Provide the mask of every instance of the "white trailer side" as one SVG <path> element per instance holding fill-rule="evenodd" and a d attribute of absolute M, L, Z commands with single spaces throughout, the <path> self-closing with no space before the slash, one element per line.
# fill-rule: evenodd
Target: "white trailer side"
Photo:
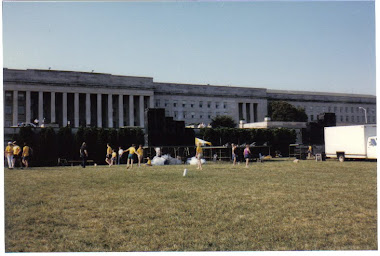
<path fill-rule="evenodd" d="M 325 127 L 325 149 L 326 157 L 335 158 L 339 156 L 339 154 L 343 154 L 344 158 L 367 158 L 367 149 L 368 137 L 376 136 L 376 125 L 358 125 L 354 126 L 347 126 L 329 127 Z"/>

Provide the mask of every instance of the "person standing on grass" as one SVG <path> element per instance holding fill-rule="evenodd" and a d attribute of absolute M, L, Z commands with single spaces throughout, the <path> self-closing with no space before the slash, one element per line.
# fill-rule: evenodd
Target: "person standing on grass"
<path fill-rule="evenodd" d="M 202 170 L 202 164 L 201 159 L 203 155 L 203 151 L 200 144 L 197 144 L 196 151 L 196 157 L 198 162 L 198 166 L 197 169 Z"/>
<path fill-rule="evenodd" d="M 247 144 L 245 149 L 244 150 L 244 157 L 246 161 L 246 167 L 248 167 L 249 160 L 251 152 L 248 144 Z"/>
<path fill-rule="evenodd" d="M 232 144 L 232 155 L 233 165 L 236 165 L 236 161 L 237 157 L 236 152 L 237 145 L 236 145 L 232 143 L 231 146 Z"/>
<path fill-rule="evenodd" d="M 28 168 L 29 166 L 30 151 L 30 147 L 26 145 L 28 144 L 26 143 L 24 143 L 24 146 L 22 152 L 22 164 L 26 167 L 24 168 Z"/>
<path fill-rule="evenodd" d="M 133 167 L 133 155 L 136 154 L 135 144 L 132 144 L 132 146 L 123 152 L 129 152 L 127 160 L 127 169 L 128 169 L 130 165 L 132 169 Z"/>
<path fill-rule="evenodd" d="M 138 165 L 140 168 L 141 164 L 143 157 L 143 150 L 142 145 L 139 145 L 139 148 L 137 150 L 138 161 Z"/>
<path fill-rule="evenodd" d="M 8 166 L 9 169 L 13 169 L 14 168 L 13 161 L 13 147 L 12 142 L 8 142 L 8 144 L 6 148 L 5 149 L 5 157 L 7 158 Z"/>
<path fill-rule="evenodd" d="M 111 165 L 110 166 L 114 165 L 115 163 L 116 165 L 117 154 L 113 149 L 111 156 Z"/>
<path fill-rule="evenodd" d="M 122 156 L 124 151 L 123 150 L 120 146 L 119 148 L 118 153 L 118 165 L 120 165 Z"/>
<path fill-rule="evenodd" d="M 108 143 L 107 144 L 106 158 L 105 160 L 106 162 L 110 167 L 111 163 L 112 153 L 112 149 Z"/>
<path fill-rule="evenodd" d="M 87 146 L 85 142 L 83 142 L 81 147 L 80 150 L 80 156 L 82 160 L 82 161 L 81 165 L 83 169 L 84 168 L 86 167 L 88 154 L 87 150 Z"/>
<path fill-rule="evenodd" d="M 20 166 L 22 170 L 22 167 L 23 169 L 21 162 L 21 152 L 22 154 L 20 146 L 18 146 L 16 141 L 14 141 L 13 144 L 13 167 L 16 167 L 16 164 Z"/>

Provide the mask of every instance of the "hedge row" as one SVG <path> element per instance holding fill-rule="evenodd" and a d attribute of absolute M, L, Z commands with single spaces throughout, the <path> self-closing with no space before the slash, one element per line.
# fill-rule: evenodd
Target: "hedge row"
<path fill-rule="evenodd" d="M 117 151 L 120 145 L 124 150 L 132 144 L 144 144 L 144 134 L 141 128 L 103 129 L 105 128 L 79 128 L 74 135 L 71 127 L 63 127 L 56 133 L 53 128 L 41 128 L 40 132 L 37 132 L 29 127 L 21 127 L 19 134 L 13 135 L 13 140 L 17 141 L 18 145 L 23 145 L 25 142 L 32 147 L 33 153 L 31 163 L 34 166 L 52 166 L 57 165 L 59 158 L 70 160 L 80 160 L 79 154 L 79 150 L 82 143 L 86 142 L 90 159 L 99 164 L 103 164 L 106 153 L 106 144 L 109 143 L 111 147 Z"/>
<path fill-rule="evenodd" d="M 119 145 L 124 149 L 128 148 L 131 144 L 144 144 L 144 131 L 140 128 L 124 128 L 118 129 L 88 128 L 80 127 L 74 134 L 70 127 L 61 127 L 56 134 L 53 128 L 41 128 L 38 133 L 30 127 L 21 127 L 19 133 L 13 136 L 13 140 L 16 140 L 21 147 L 25 142 L 32 147 L 33 151 L 32 161 L 31 162 L 33 166 L 52 166 L 57 165 L 57 159 L 61 158 L 69 160 L 80 160 L 79 155 L 79 149 L 82 143 L 86 141 L 90 159 L 99 164 L 103 164 L 106 152 L 106 144 L 109 143 L 113 149 L 118 150 Z M 254 141 L 258 147 L 266 143 L 266 145 L 271 146 L 272 155 L 277 149 L 284 155 L 288 154 L 289 144 L 295 143 L 296 137 L 296 131 L 282 128 L 274 129 L 249 129 L 227 128 L 219 128 L 215 129 L 209 128 L 200 129 L 199 137 L 211 142 L 214 145 L 224 145 L 227 143 L 234 143 L 240 145 L 244 143 L 250 144 Z"/>

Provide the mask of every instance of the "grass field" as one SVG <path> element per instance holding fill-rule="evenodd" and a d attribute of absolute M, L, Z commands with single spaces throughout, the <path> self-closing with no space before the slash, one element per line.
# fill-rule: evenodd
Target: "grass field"
<path fill-rule="evenodd" d="M 127 170 L 124 165 L 111 167 L 106 166 L 72 167 L 34 168 L 27 170 L 5 170 L 5 248 L 7 252 L 41 252 L 158 251 L 233 251 L 296 250 L 377 250 L 377 225 L 376 162 L 301 161 L 297 164 L 285 159 L 254 164 L 245 169 L 243 164 L 233 167 L 229 164 L 214 164 L 204 165 L 204 171 L 197 171 L 194 166 L 174 166 L 144 167 Z M 188 177 L 181 176 L 185 167 L 189 170 Z"/>

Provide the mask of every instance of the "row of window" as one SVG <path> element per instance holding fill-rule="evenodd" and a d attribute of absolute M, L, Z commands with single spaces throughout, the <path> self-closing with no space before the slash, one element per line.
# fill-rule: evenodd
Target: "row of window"
<path fill-rule="evenodd" d="M 197 113 L 193 112 L 188 113 L 187 111 L 173 111 L 172 115 L 167 109 L 165 112 L 165 113 L 166 116 L 173 116 L 174 118 L 178 118 L 182 117 L 184 119 L 201 119 L 206 118 L 211 119 L 214 115 L 211 113 L 205 113 L 201 112 Z M 217 112 L 216 111 L 215 116 L 222 115 L 227 115 L 227 113 L 226 112 L 222 113 Z"/>
<path fill-rule="evenodd" d="M 364 112 L 362 108 L 356 107 L 351 106 L 351 107 L 345 106 L 347 107 L 339 106 L 341 107 L 335 106 L 327 106 L 329 107 L 323 106 L 305 106 L 297 105 L 296 107 L 305 109 L 305 112 L 314 112 L 312 111 L 319 113 L 329 112 L 338 113 L 360 113 Z M 371 108 L 367 107 L 366 110 L 367 114 L 371 114 L 369 113 L 375 114 L 375 108 Z"/>
<path fill-rule="evenodd" d="M 365 122 L 365 116 L 356 116 L 356 118 L 355 120 L 355 116 L 351 116 L 351 118 L 350 120 L 350 116 L 337 116 L 337 121 L 340 122 L 363 123 Z M 371 122 L 376 123 L 376 116 L 368 116 L 368 118 L 367 122 Z M 310 121 L 314 121 L 314 115 L 310 115 L 309 118 Z"/>
<path fill-rule="evenodd" d="M 213 102 L 209 101 L 206 102 L 200 101 L 196 104 L 193 102 L 179 101 L 175 100 L 172 102 L 172 106 L 175 107 L 180 107 L 184 108 L 188 107 L 193 108 L 197 106 L 200 108 L 202 108 L 205 106 L 207 106 L 207 108 L 211 108 L 212 106 L 216 108 L 214 109 L 224 108 L 222 109 L 227 109 L 228 105 L 227 102 L 219 103 L 221 102 L 215 102 L 213 105 Z M 169 100 L 165 100 L 161 105 L 161 101 L 160 99 L 156 99 L 155 104 L 156 107 L 170 107 L 171 104 Z"/>

